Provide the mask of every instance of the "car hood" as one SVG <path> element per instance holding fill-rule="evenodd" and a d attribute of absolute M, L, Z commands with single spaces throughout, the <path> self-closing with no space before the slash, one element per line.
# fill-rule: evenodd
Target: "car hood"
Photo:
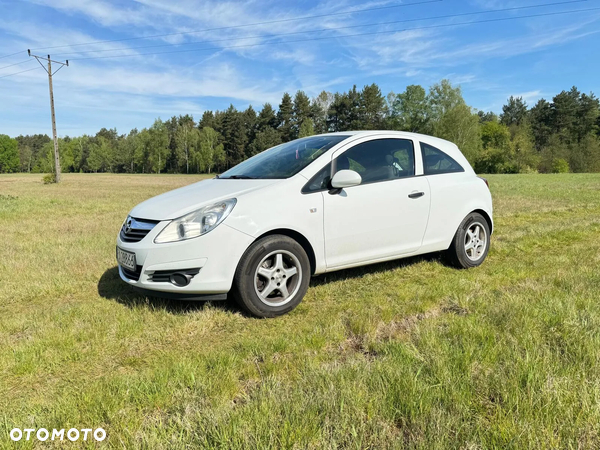
<path fill-rule="evenodd" d="M 278 179 L 255 180 L 217 179 L 207 179 L 151 198 L 135 206 L 130 213 L 131 217 L 160 221 L 174 219 L 196 210 L 207 205 L 231 198 L 237 198 L 248 193 L 282 181 Z"/>

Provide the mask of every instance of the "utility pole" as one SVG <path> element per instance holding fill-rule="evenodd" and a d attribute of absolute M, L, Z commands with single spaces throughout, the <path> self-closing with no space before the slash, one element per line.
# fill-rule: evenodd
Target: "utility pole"
<path fill-rule="evenodd" d="M 61 173 L 60 161 L 57 137 L 55 115 L 53 91 L 52 76 L 63 67 L 69 65 L 67 59 L 63 64 L 63 62 L 51 60 L 48 54 L 47 58 L 31 54 L 30 48 L 28 51 L 29 57 L 34 56 L 36 59 L 48 74 L 49 82 L 49 88 L 51 112 L 52 127 L 54 148 L 55 172 L 55 179 L 56 183 L 60 183 Z M 51 63 L 53 62 L 61 66 L 53 73 Z M 47 68 L 42 64 L 41 60 L 47 61 Z"/>

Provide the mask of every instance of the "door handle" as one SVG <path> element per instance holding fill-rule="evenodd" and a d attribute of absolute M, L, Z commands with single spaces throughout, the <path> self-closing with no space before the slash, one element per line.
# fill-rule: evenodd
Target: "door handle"
<path fill-rule="evenodd" d="M 414 192 L 408 195 L 408 197 L 412 199 L 416 199 L 421 197 L 425 195 L 425 193 L 423 192 Z"/>

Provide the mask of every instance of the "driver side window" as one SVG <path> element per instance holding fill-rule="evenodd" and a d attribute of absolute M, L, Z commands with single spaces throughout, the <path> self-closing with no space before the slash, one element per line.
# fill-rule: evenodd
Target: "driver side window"
<path fill-rule="evenodd" d="M 363 184 L 385 181 L 414 176 L 415 172 L 413 141 L 405 139 L 377 139 L 358 144 L 342 154 L 335 159 L 335 171 L 351 169 L 355 171 L 361 175 Z"/>

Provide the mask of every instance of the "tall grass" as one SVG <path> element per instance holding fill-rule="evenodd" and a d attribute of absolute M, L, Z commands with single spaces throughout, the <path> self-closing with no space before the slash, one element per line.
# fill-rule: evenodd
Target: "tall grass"
<path fill-rule="evenodd" d="M 61 185 L 43 185 L 38 176 L 0 176 L 0 228 L 2 235 L 0 266 L 0 446 L 33 449 L 36 441 L 12 443 L 7 435 L 12 428 L 104 428 L 109 435 L 102 445 L 117 448 L 476 448 L 600 448 L 600 177 L 596 175 L 524 175 L 488 177 L 494 195 L 496 225 L 490 257 L 482 267 L 465 272 L 446 267 L 436 254 L 315 277 L 303 303 L 290 315 L 269 321 L 245 317 L 233 305 L 171 302 L 143 298 L 118 280 L 114 259 L 115 235 L 130 208 L 146 198 L 202 178 L 195 176 L 65 175 Z M 46 446 L 74 445 L 45 442 Z"/>

